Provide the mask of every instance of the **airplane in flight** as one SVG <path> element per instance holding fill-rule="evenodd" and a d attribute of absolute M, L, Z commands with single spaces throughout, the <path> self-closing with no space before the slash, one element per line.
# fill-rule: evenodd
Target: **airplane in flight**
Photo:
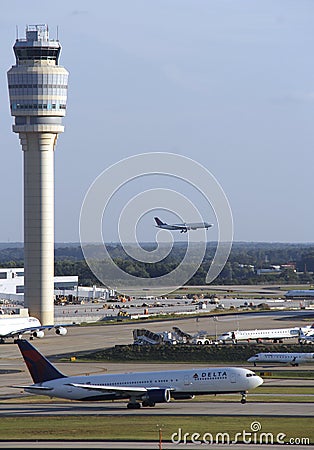
<path fill-rule="evenodd" d="M 155 217 L 154 219 L 156 223 L 156 227 L 163 229 L 170 230 L 180 230 L 181 233 L 186 233 L 187 231 L 199 229 L 204 229 L 204 227 L 207 231 L 209 228 L 213 226 L 214 225 L 207 223 L 209 222 L 190 223 L 186 223 L 172 224 L 171 225 L 161 221 L 158 217 Z"/>
<path fill-rule="evenodd" d="M 234 343 L 245 340 L 245 341 L 256 340 L 256 342 L 261 342 L 264 340 L 271 340 L 275 343 L 280 342 L 284 339 L 289 338 L 300 337 L 300 330 L 305 335 L 309 335 L 314 333 L 314 325 L 301 328 L 299 327 L 288 328 L 268 329 L 243 330 L 239 330 L 229 331 L 225 332 L 218 337 L 218 340 L 224 343 L 230 341 Z"/>
<path fill-rule="evenodd" d="M 31 334 L 30 339 L 37 338 L 43 338 L 45 334 L 44 331 L 46 330 L 55 329 L 56 334 L 61 335 L 67 334 L 67 330 L 64 326 L 60 325 L 42 325 L 38 319 L 34 317 L 13 317 L 0 318 L 0 344 L 5 342 L 5 339 L 9 338 L 13 338 L 20 337 L 24 334 Z"/>
<path fill-rule="evenodd" d="M 121 399 L 128 400 L 127 409 L 137 409 L 141 407 L 153 407 L 157 403 L 167 403 L 172 399 L 191 399 L 196 395 L 231 393 L 241 393 L 241 404 L 246 403 L 246 396 L 248 391 L 259 386 L 263 383 L 263 379 L 250 370 L 242 368 L 227 367 L 215 368 L 200 368 L 188 370 L 179 370 L 109 374 L 73 376 L 67 376 L 63 374 L 53 365 L 29 342 L 23 339 L 16 340 L 34 384 L 27 386 L 13 386 L 24 390 L 28 393 L 66 399 L 86 401 L 97 401 Z"/>
<path fill-rule="evenodd" d="M 293 366 L 298 366 L 299 364 L 312 362 L 314 364 L 314 353 L 298 353 L 280 352 L 276 352 L 272 353 L 268 352 L 269 353 L 258 353 L 251 357 L 246 361 L 253 362 L 255 367 L 257 363 L 281 363 L 290 364 Z"/>

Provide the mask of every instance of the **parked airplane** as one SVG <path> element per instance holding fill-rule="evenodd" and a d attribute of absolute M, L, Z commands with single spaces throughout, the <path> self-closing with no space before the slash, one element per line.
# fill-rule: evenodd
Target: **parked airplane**
<path fill-rule="evenodd" d="M 302 328 L 299 329 L 299 334 L 298 339 L 299 337 L 299 343 L 302 344 L 309 344 L 314 343 L 314 334 L 309 332 L 305 334 Z M 313 324 L 312 327 L 310 328 L 313 328 Z"/>
<path fill-rule="evenodd" d="M 302 363 L 314 362 L 314 353 L 291 353 L 287 352 L 281 353 L 280 352 L 274 353 L 259 353 L 251 357 L 246 361 L 253 362 L 255 367 L 257 363 L 283 363 L 290 364 L 293 366 L 297 366 Z"/>
<path fill-rule="evenodd" d="M 0 318 L 0 343 L 4 343 L 4 340 L 8 338 L 13 338 L 20 337 L 24 334 L 30 334 L 31 338 L 44 338 L 44 330 L 55 329 L 56 334 L 61 335 L 67 334 L 67 330 L 64 326 L 58 325 L 42 325 L 38 319 L 34 317 L 13 317 Z"/>
<path fill-rule="evenodd" d="M 218 339 L 224 343 L 231 340 L 234 344 L 238 341 L 244 340 L 248 341 L 253 340 L 260 342 L 263 340 L 271 340 L 275 343 L 280 342 L 284 339 L 294 337 L 298 338 L 300 334 L 300 330 L 306 335 L 314 332 L 314 328 L 310 326 L 307 326 L 302 328 L 298 327 L 290 328 L 266 329 L 245 330 L 241 330 L 229 331 L 223 333 Z"/>
<path fill-rule="evenodd" d="M 145 407 L 153 407 L 157 403 L 164 403 L 169 402 L 171 398 L 176 399 L 192 399 L 194 395 L 228 393 L 241 393 L 241 403 L 246 403 L 246 392 L 263 384 L 263 379 L 250 370 L 242 368 L 225 367 L 219 368 L 200 368 L 188 370 L 177 370 L 153 372 L 142 372 L 94 375 L 88 376 L 65 376 L 54 366 L 34 347 L 27 340 L 16 340 L 34 383 L 29 386 L 14 386 L 23 389 L 28 393 L 46 395 L 50 397 L 64 398 L 73 400 L 90 401 L 125 399 L 129 400 L 127 407 L 131 409 L 140 408 L 141 404 Z"/>
<path fill-rule="evenodd" d="M 207 231 L 208 229 L 209 228 L 213 226 L 213 225 L 206 222 L 194 223 L 189 223 L 173 224 L 171 225 L 161 221 L 158 217 L 155 217 L 154 219 L 156 223 L 156 227 L 163 229 L 172 230 L 180 230 L 181 233 L 185 233 L 190 230 L 203 229 L 204 227 Z"/>

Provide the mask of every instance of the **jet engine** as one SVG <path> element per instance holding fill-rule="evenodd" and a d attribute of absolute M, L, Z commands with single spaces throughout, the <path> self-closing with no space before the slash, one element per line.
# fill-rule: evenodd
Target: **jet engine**
<path fill-rule="evenodd" d="M 58 335 L 62 335 L 62 336 L 67 334 L 67 329 L 63 327 L 58 327 L 57 329 L 56 327 L 55 333 Z"/>
<path fill-rule="evenodd" d="M 149 389 L 145 395 L 144 398 L 145 403 L 149 404 L 147 405 L 152 405 L 156 403 L 161 403 L 170 402 L 171 397 L 171 393 L 170 389 L 161 389 L 157 388 L 155 389 Z"/>
<path fill-rule="evenodd" d="M 40 330 L 36 330 L 38 331 L 34 331 L 32 334 L 32 337 L 37 338 L 43 338 L 44 336 L 44 331 Z"/>

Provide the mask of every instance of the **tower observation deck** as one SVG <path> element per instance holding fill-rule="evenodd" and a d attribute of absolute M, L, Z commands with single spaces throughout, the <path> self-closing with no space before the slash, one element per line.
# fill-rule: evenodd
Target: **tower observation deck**
<path fill-rule="evenodd" d="M 8 81 L 11 115 L 15 117 L 13 132 L 18 133 L 24 156 L 24 251 L 25 283 L 24 292 L 25 306 L 29 308 L 30 313 L 40 319 L 43 324 L 53 324 L 54 318 L 53 290 L 54 262 L 54 150 L 58 134 L 63 132 L 62 118 L 66 112 L 66 108 L 68 81 L 68 71 L 58 64 L 61 48 L 59 41 L 55 40 L 49 40 L 48 27 L 44 25 L 29 25 L 26 29 L 26 39 L 17 39 L 13 47 L 17 63 L 8 72 Z"/>

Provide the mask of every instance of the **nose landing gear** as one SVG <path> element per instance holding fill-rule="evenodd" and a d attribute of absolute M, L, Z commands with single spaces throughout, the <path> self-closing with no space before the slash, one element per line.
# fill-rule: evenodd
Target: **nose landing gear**
<path fill-rule="evenodd" d="M 247 394 L 246 396 L 246 392 L 241 392 L 242 397 L 240 402 L 242 403 L 240 404 L 245 404 L 247 400 L 246 401 Z"/>

